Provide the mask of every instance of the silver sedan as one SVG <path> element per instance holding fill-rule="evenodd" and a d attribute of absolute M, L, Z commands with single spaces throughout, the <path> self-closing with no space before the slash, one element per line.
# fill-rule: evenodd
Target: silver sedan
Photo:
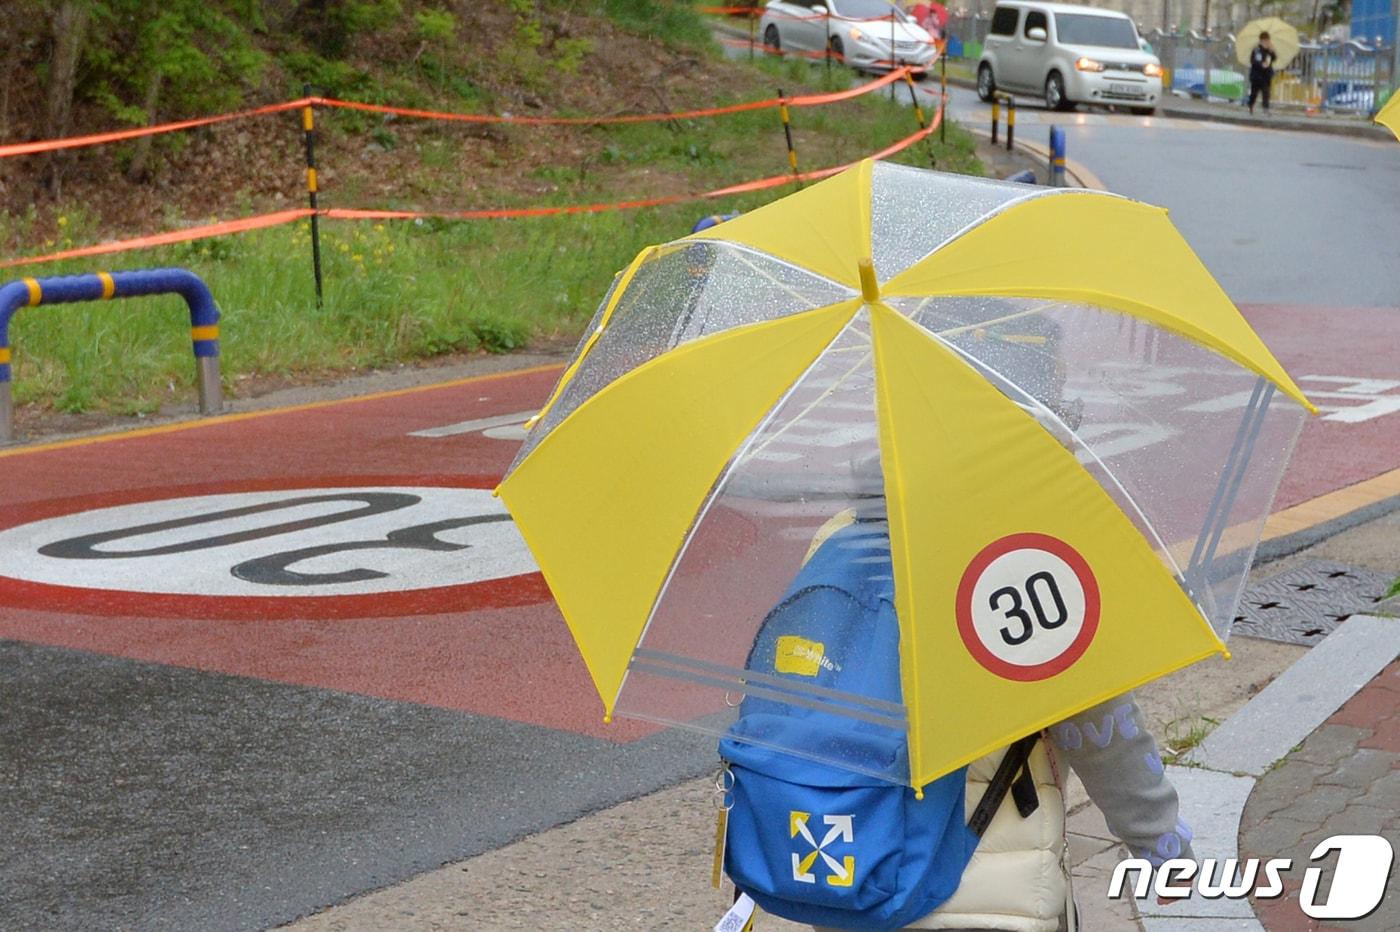
<path fill-rule="evenodd" d="M 777 50 L 821 57 L 827 50 L 857 70 L 886 70 L 907 64 L 918 70 L 927 70 L 937 58 L 937 49 L 931 36 L 905 13 L 886 0 L 768 0 L 760 22 L 760 31 L 765 45 Z"/>

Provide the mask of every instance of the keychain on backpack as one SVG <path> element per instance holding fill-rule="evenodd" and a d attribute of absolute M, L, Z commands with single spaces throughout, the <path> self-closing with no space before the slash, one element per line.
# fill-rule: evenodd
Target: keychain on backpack
<path fill-rule="evenodd" d="M 724 859 L 726 851 L 728 828 L 728 815 L 733 803 L 729 795 L 733 787 L 734 778 L 727 762 L 721 762 L 721 766 L 716 775 L 715 792 L 718 801 L 714 859 L 712 870 L 712 885 L 714 889 L 721 889 L 724 877 Z"/>

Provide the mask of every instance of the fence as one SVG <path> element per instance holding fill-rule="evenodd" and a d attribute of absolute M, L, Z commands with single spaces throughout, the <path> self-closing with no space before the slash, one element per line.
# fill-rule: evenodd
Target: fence
<path fill-rule="evenodd" d="M 1284 69 L 1277 69 L 1272 88 L 1273 103 L 1278 106 L 1343 113 L 1372 114 L 1385 101 L 1394 83 L 1393 48 L 1377 43 L 1350 41 L 1304 42 L 1297 57 Z M 1157 28 L 1146 35 L 1170 76 L 1171 89 L 1193 96 L 1204 96 L 1207 70 L 1210 76 L 1210 97 L 1226 100 L 1240 100 L 1248 94 L 1248 68 L 1237 61 L 1234 34 L 1210 35 L 1197 31 L 1167 33 Z"/>
<path fill-rule="evenodd" d="M 946 27 L 947 42 L 946 53 L 949 57 L 969 59 L 974 61 L 980 57 L 990 21 L 990 14 L 960 11 L 950 13 Z"/>
<path fill-rule="evenodd" d="M 480 220 L 580 214 L 650 207 L 720 198 L 826 178 L 850 166 L 837 166 L 746 181 L 713 190 L 625 201 L 525 208 L 429 211 L 310 207 L 278 211 L 38 255 L 0 258 L 0 268 L 43 263 L 147 248 L 241 233 L 320 217 L 343 220 L 415 220 L 419 219 Z M 907 79 L 910 69 L 903 66 L 865 84 L 835 92 L 788 97 L 782 96 L 721 107 L 661 113 L 571 117 L 528 117 L 513 115 L 447 113 L 312 97 L 247 110 L 150 127 L 53 140 L 0 145 L 0 159 L 81 147 L 96 146 L 247 118 L 320 107 L 344 109 L 422 119 L 481 124 L 509 124 L 542 127 L 566 125 L 594 126 L 682 121 L 757 110 L 820 107 L 856 98 Z M 866 156 L 873 159 L 884 159 L 925 139 L 942 126 L 942 107 L 932 120 L 910 135 Z M 316 187 L 314 167 L 310 164 L 301 167 L 307 173 L 308 189 Z M 310 141 L 309 117 L 300 122 Z"/>

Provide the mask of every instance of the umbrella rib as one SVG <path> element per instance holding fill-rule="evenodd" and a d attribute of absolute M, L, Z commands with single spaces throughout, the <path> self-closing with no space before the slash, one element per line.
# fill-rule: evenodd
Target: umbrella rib
<path fill-rule="evenodd" d="M 1033 308 L 981 322 L 973 323 L 938 331 L 935 334 L 941 337 L 956 336 L 979 329 L 997 325 L 1026 317 L 1042 314 L 1056 306 L 1060 306 L 1062 302 L 1047 302 Z M 935 296 L 930 296 L 924 300 L 934 300 Z"/>
<path fill-rule="evenodd" d="M 735 247 L 741 261 L 753 271 L 766 278 L 804 304 L 811 304 L 810 298 L 797 292 L 793 287 L 775 277 L 769 272 L 754 264 L 745 253 L 752 252 L 756 254 L 799 270 L 805 274 L 811 275 L 847 292 L 847 299 L 854 297 L 854 292 L 848 287 L 825 276 L 776 256 L 760 252 L 748 246 L 724 240 L 715 240 L 716 243 Z"/>
<path fill-rule="evenodd" d="M 754 455 L 761 453 L 772 443 L 784 436 L 790 428 L 798 423 L 842 385 L 871 359 L 871 351 L 867 350 L 857 362 L 816 398 L 806 406 L 800 412 L 753 450 Z"/>
<path fill-rule="evenodd" d="M 1121 494 L 1137 516 L 1176 577 L 1184 581 L 1184 575 L 1178 563 L 1150 520 L 1133 497 L 1103 461 L 1075 430 L 1069 427 L 1057 413 L 1040 403 L 997 370 L 975 358 L 953 344 L 936 337 L 945 346 L 967 362 L 975 370 L 984 370 L 995 375 L 998 381 L 1009 386 L 1027 400 L 1031 408 L 1048 416 L 1072 441 L 1073 446 L 1083 450 L 1100 468 L 1105 476 Z M 1008 398 L 1011 403 L 1021 405 Z"/>
<path fill-rule="evenodd" d="M 996 375 L 998 380 L 1012 387 L 1029 401 L 1031 408 L 1049 415 L 1072 441 L 1074 446 L 1084 451 L 1098 466 L 1132 508 L 1177 577 L 1184 580 L 1184 575 L 1177 561 L 1140 506 L 1113 472 L 1075 430 L 1071 429 L 1058 414 L 1041 404 L 999 371 L 951 343 L 946 337 L 1024 317 L 1042 313 L 1063 302 L 1048 302 L 1034 308 L 986 321 L 938 331 L 927 331 L 963 358 L 975 369 L 981 369 Z M 1153 425 L 1161 427 L 1161 422 L 1147 414 L 1119 393 L 1120 397 L 1134 413 L 1140 414 Z M 924 304 L 937 298 L 946 296 L 928 295 L 923 300 Z"/>
<path fill-rule="evenodd" d="M 910 263 L 899 272 L 885 279 L 890 281 L 927 260 L 949 244 L 983 225 L 993 218 L 1011 208 L 1033 199 L 1060 194 L 1067 194 L 1077 192 L 1102 194 L 1106 192 L 1092 192 L 1070 188 L 1050 188 L 1026 193 L 1004 202 L 949 235 L 926 253 Z M 1110 197 L 1118 195 L 1105 194 Z"/>
<path fill-rule="evenodd" d="M 854 314 L 801 373 L 793 381 L 751 432 L 735 455 L 721 470 L 685 535 L 652 602 L 648 617 L 637 639 L 638 646 L 644 642 L 654 620 L 657 610 L 667 591 L 694 538 L 695 530 L 702 524 L 736 465 L 744 459 L 756 439 L 773 419 L 803 381 L 824 357 L 827 350 L 849 330 L 854 319 Z M 613 699 L 614 703 L 626 688 L 628 672 L 624 672 L 623 678 Z"/>

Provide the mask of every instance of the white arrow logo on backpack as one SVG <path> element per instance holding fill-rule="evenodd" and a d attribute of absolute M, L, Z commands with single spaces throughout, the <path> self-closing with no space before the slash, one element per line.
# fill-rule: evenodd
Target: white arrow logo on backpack
<path fill-rule="evenodd" d="M 829 828 L 821 843 L 817 842 L 809 827 L 810 813 L 798 811 L 790 811 L 790 837 L 796 838 L 800 834 L 812 849 L 805 857 L 795 852 L 791 854 L 794 881 L 816 884 L 816 876 L 811 870 L 819 856 L 826 864 L 830 872 L 826 879 L 829 886 L 851 886 L 854 878 L 855 858 L 849 855 L 838 861 L 826 852 L 827 846 L 838 840 L 850 845 L 854 840 L 853 815 L 826 815 L 822 820 Z"/>

